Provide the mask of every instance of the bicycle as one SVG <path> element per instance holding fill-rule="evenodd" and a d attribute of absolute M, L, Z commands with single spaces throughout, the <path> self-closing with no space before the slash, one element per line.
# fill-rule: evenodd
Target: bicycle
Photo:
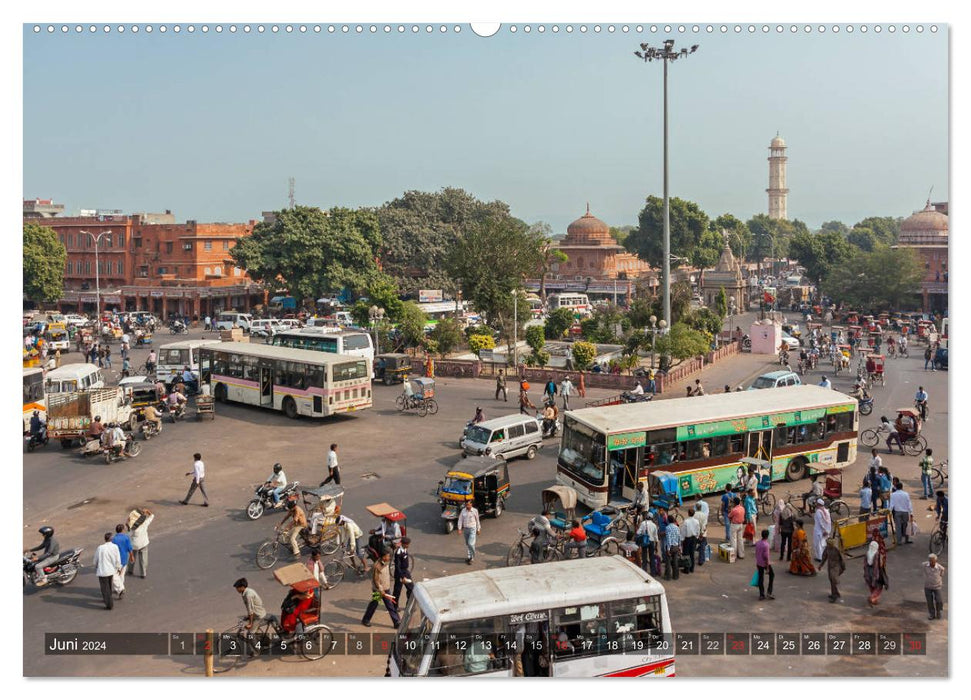
<path fill-rule="evenodd" d="M 332 559 L 325 564 L 323 570 L 325 579 L 324 588 L 328 590 L 335 588 L 343 580 L 345 573 L 348 568 L 352 569 L 359 577 L 363 578 L 369 570 L 368 561 L 360 557 L 356 552 L 352 552 L 345 549 L 338 558 Z"/>
<path fill-rule="evenodd" d="M 614 536 L 607 536 L 593 547 L 594 541 L 589 538 L 584 542 L 585 546 L 583 557 L 613 556 L 619 553 L 619 542 Z M 576 548 L 567 549 L 567 545 L 571 543 L 568 537 L 558 537 L 554 546 L 556 554 L 555 560 L 569 560 L 582 558 L 576 554 Z"/>
<path fill-rule="evenodd" d="M 213 669 L 215 673 L 223 673 L 246 663 L 253 657 L 269 654 L 275 645 L 282 651 L 291 651 L 310 661 L 320 660 L 334 648 L 334 634 L 328 626 L 319 622 L 308 625 L 302 632 L 288 633 L 283 630 L 275 616 L 267 616 L 250 631 L 245 628 L 248 618 L 242 616 L 237 624 L 216 638 L 217 648 L 213 650 Z M 275 641 L 271 635 L 277 636 Z"/>
<path fill-rule="evenodd" d="M 531 563 L 530 550 L 530 545 L 533 535 L 528 531 L 521 529 L 517 529 L 520 536 L 518 541 L 512 546 L 507 554 L 506 561 L 506 566 L 517 566 Z M 556 548 L 556 544 L 548 542 L 544 548 L 542 562 L 553 561 L 560 559 L 560 553 Z"/>
<path fill-rule="evenodd" d="M 947 525 L 946 521 L 942 522 L 938 520 L 935 525 L 935 527 L 931 534 L 929 544 L 929 552 L 941 556 L 947 545 L 948 538 Z"/>
<path fill-rule="evenodd" d="M 943 460 L 938 465 L 933 468 L 931 476 L 932 478 L 932 482 L 937 490 L 943 488 L 948 479 L 948 460 Z"/>
<path fill-rule="evenodd" d="M 920 435 L 915 435 L 901 441 L 905 453 L 911 456 L 916 456 L 925 451 L 927 446 L 926 439 Z M 881 440 L 881 435 L 888 435 L 888 431 L 881 426 L 874 429 L 867 429 L 860 434 L 860 442 L 867 447 L 875 447 Z"/>
<path fill-rule="evenodd" d="M 848 518 L 850 514 L 849 506 L 842 499 L 835 499 L 828 502 L 827 506 L 832 518 L 838 520 Z M 811 517 L 815 511 L 810 507 L 808 510 L 805 506 L 798 504 L 802 499 L 802 494 L 790 492 L 786 495 L 785 502 L 789 505 L 802 517 Z M 809 496 L 808 500 L 810 503 L 817 498 Z"/>
<path fill-rule="evenodd" d="M 275 538 L 262 543 L 257 552 L 256 559 L 257 566 L 262 569 L 270 569 L 286 553 L 292 554 L 290 547 L 289 530 L 282 530 L 274 527 L 276 534 Z M 298 537 L 301 553 L 304 548 L 317 547 L 324 554 L 334 554 L 341 545 L 342 537 L 339 529 L 335 527 L 327 527 L 320 535 L 320 540 L 312 536 L 309 540 L 304 531 Z"/>

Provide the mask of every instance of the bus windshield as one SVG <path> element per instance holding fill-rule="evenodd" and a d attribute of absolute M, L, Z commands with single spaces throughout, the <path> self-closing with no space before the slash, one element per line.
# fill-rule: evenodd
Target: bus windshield
<path fill-rule="evenodd" d="M 604 480 L 604 457 L 605 439 L 603 435 L 584 425 L 568 417 L 566 421 L 559 458 L 560 464 L 568 471 L 584 479 L 599 484 Z"/>
<path fill-rule="evenodd" d="M 43 374 L 39 371 L 32 374 L 25 374 L 23 378 L 23 401 L 25 405 L 40 400 L 44 398 L 43 380 Z"/>
<path fill-rule="evenodd" d="M 158 359 L 158 364 L 165 365 L 170 365 L 187 366 L 189 363 L 189 349 L 165 349 L 160 351 L 160 355 Z"/>
<path fill-rule="evenodd" d="M 411 598 L 402 617 L 398 632 L 395 637 L 394 650 L 394 656 L 402 675 L 417 675 L 423 656 L 425 645 L 430 636 L 431 624 L 423 614 L 415 598 Z"/>
<path fill-rule="evenodd" d="M 369 375 L 366 361 L 358 361 L 335 364 L 333 366 L 333 381 L 336 382 L 357 379 L 369 378 Z"/>

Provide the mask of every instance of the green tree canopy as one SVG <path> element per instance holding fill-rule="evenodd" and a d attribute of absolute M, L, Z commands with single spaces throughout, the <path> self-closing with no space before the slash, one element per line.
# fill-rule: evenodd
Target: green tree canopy
<path fill-rule="evenodd" d="M 829 231 L 815 234 L 805 232 L 801 232 L 793 236 L 789 241 L 789 257 L 798 260 L 806 269 L 808 276 L 818 284 L 829 274 L 830 270 L 849 258 L 853 253 L 853 248 L 841 234 L 835 231 Z"/>
<path fill-rule="evenodd" d="M 326 213 L 315 207 L 297 207 L 274 212 L 276 217 L 272 223 L 260 222 L 251 235 L 240 239 L 230 253 L 236 264 L 247 271 L 254 280 L 261 282 L 272 291 L 288 290 L 291 295 L 300 299 L 311 298 L 346 287 L 358 292 L 365 290 L 377 277 L 376 252 L 381 241 L 377 218 L 372 211 L 335 208 Z"/>
<path fill-rule="evenodd" d="M 452 245 L 446 263 L 446 270 L 461 286 L 464 296 L 485 318 L 490 325 L 501 328 L 511 319 L 513 308 L 513 291 L 521 288 L 523 278 L 534 273 L 541 265 L 542 236 L 531 230 L 522 222 L 509 216 L 490 218 L 472 225 L 462 238 Z M 523 322 L 529 318 L 529 306 L 523 294 L 519 309 Z"/>
<path fill-rule="evenodd" d="M 62 297 L 65 267 L 67 259 L 66 248 L 60 241 L 53 229 L 33 224 L 24 224 L 23 229 L 23 294 L 32 302 L 55 302 Z"/>
<path fill-rule="evenodd" d="M 754 261 L 769 257 L 783 257 L 789 253 L 789 240 L 798 233 L 810 233 L 805 223 L 797 219 L 793 220 L 771 219 L 765 214 L 757 214 L 746 223 L 752 235 L 748 258 Z"/>
<path fill-rule="evenodd" d="M 472 228 L 490 218 L 509 217 L 509 206 L 501 201 L 483 202 L 461 189 L 448 187 L 436 192 L 410 191 L 376 209 L 383 239 L 380 255 L 383 270 L 394 278 L 403 293 L 414 294 L 419 289 L 442 289 L 452 293 L 457 292 L 457 285 L 446 269 L 446 262 L 450 248 Z"/>
<path fill-rule="evenodd" d="M 867 217 L 853 225 L 853 229 L 866 229 L 873 233 L 876 242 L 889 246 L 895 244 L 898 239 L 902 219 L 894 217 Z"/>
<path fill-rule="evenodd" d="M 635 228 L 634 226 L 626 225 L 627 226 L 615 227 L 609 227 L 609 234 L 619 245 L 624 245 L 627 238 Z"/>
<path fill-rule="evenodd" d="M 687 359 L 708 353 L 709 347 L 709 341 L 703 333 L 689 326 L 685 323 L 676 323 L 671 328 L 669 332 L 662 336 L 658 336 L 656 343 L 656 351 L 662 355 L 678 360 L 670 364 L 669 368 L 677 366 Z"/>
<path fill-rule="evenodd" d="M 849 229 L 843 222 L 834 220 L 825 222 L 821 225 L 820 233 L 832 232 L 844 237 L 849 233 Z"/>
<path fill-rule="evenodd" d="M 531 232 L 540 236 L 540 249 L 539 253 L 540 261 L 540 267 L 539 271 L 540 277 L 540 297 L 545 303 L 546 297 L 546 279 L 552 270 L 554 265 L 558 265 L 566 262 L 568 258 L 567 254 L 560 250 L 554 247 L 553 242 L 548 235 L 550 230 L 549 225 L 541 223 L 541 225 L 534 225 Z"/>
<path fill-rule="evenodd" d="M 616 327 L 620 325 L 622 330 L 630 327 L 630 322 L 616 305 L 611 304 L 605 307 L 599 307 L 594 310 L 591 316 L 581 321 L 581 328 L 584 339 L 594 343 L 605 344 L 612 344 L 621 341 Z"/>
<path fill-rule="evenodd" d="M 596 346 L 592 343 L 584 341 L 577 341 L 572 344 L 572 350 L 573 362 L 576 369 L 580 371 L 585 371 L 591 366 L 596 355 Z"/>
<path fill-rule="evenodd" d="M 871 252 L 878 242 L 876 234 L 870 228 L 854 226 L 847 236 L 847 242 L 865 252 Z"/>
<path fill-rule="evenodd" d="M 914 250 L 907 248 L 893 249 L 887 246 L 879 245 L 870 253 L 858 251 L 831 269 L 823 280 L 822 289 L 837 302 L 842 302 L 856 308 L 871 310 L 887 310 L 913 307 L 919 291 L 924 272 L 922 264 Z"/>
<path fill-rule="evenodd" d="M 444 357 L 460 345 L 464 338 L 459 322 L 455 318 L 449 317 L 438 321 L 434 328 L 429 335 L 430 339 L 436 343 L 437 351 Z"/>
<path fill-rule="evenodd" d="M 696 249 L 701 245 L 704 232 L 708 230 L 709 222 L 707 214 L 694 202 L 674 197 L 670 199 L 670 249 L 672 255 L 693 259 Z M 663 199 L 652 195 L 647 197 L 645 207 L 640 211 L 638 228 L 632 231 L 626 239 L 624 244 L 628 251 L 635 253 L 656 268 L 662 267 L 663 259 Z"/>
<path fill-rule="evenodd" d="M 398 328 L 402 335 L 402 338 L 406 347 L 416 347 L 422 344 L 425 337 L 424 330 L 428 320 L 426 314 L 416 302 L 410 301 L 405 301 L 402 304 L 397 324 Z"/>
<path fill-rule="evenodd" d="M 720 234 L 724 230 L 728 237 L 729 244 L 735 257 L 740 261 L 746 259 L 752 244 L 753 236 L 746 223 L 740 220 L 730 213 L 725 213 L 710 222 L 710 229 Z M 719 244 L 719 251 L 723 244 Z"/>
<path fill-rule="evenodd" d="M 546 320 L 545 329 L 547 339 L 558 340 L 562 338 L 565 332 L 571 328 L 575 321 L 575 316 L 572 310 L 568 308 L 562 307 L 556 309 L 549 313 Z"/>

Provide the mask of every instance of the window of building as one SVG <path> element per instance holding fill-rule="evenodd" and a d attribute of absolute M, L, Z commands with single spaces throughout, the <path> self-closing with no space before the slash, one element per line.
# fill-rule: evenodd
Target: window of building
<path fill-rule="evenodd" d="M 223 250 L 228 250 L 229 248 L 229 242 L 228 240 L 224 240 L 222 243 Z"/>
<path fill-rule="evenodd" d="M 135 238 L 134 241 L 134 247 L 139 249 L 142 245 L 142 239 L 140 238 Z"/>
<path fill-rule="evenodd" d="M 85 261 L 85 274 L 90 275 L 91 273 L 91 261 Z"/>
<path fill-rule="evenodd" d="M 242 269 L 238 267 L 234 267 L 234 276 L 238 277 L 242 275 Z"/>
<path fill-rule="evenodd" d="M 205 267 L 204 270 L 204 274 L 206 275 L 210 275 L 212 274 L 211 267 Z"/>
<path fill-rule="evenodd" d="M 204 243 L 204 250 L 208 251 L 212 250 L 212 241 L 207 239 Z"/>
<path fill-rule="evenodd" d="M 123 261 L 118 261 L 116 264 L 116 273 L 120 275 L 124 273 L 124 265 Z"/>
<path fill-rule="evenodd" d="M 158 267 L 158 271 L 157 274 L 161 274 L 160 275 L 168 273 L 166 267 Z"/>
<path fill-rule="evenodd" d="M 191 241 L 183 243 L 182 249 L 186 251 L 191 251 L 193 248 L 193 243 Z"/>
<path fill-rule="evenodd" d="M 123 248 L 125 245 L 125 234 L 123 233 L 119 233 L 118 236 L 118 247 Z"/>
<path fill-rule="evenodd" d="M 171 242 L 166 242 L 165 245 L 165 251 L 167 254 L 171 254 L 173 250 L 173 243 Z"/>
<path fill-rule="evenodd" d="M 111 248 L 113 245 L 112 234 L 108 233 L 105 237 L 105 247 Z"/>
<path fill-rule="evenodd" d="M 146 266 L 141 266 L 140 270 L 139 271 L 139 276 L 142 277 L 147 277 L 148 275 L 148 267 Z"/>
<path fill-rule="evenodd" d="M 222 276 L 222 270 L 221 266 L 216 266 L 214 269 L 214 274 L 217 276 Z"/>

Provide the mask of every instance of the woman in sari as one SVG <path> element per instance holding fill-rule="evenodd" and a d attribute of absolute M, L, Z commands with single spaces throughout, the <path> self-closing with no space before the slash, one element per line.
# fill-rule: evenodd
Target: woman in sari
<path fill-rule="evenodd" d="M 809 543 L 804 527 L 802 519 L 796 521 L 796 527 L 792 541 L 792 556 L 789 573 L 802 576 L 813 576 L 817 573 L 812 561 Z"/>
<path fill-rule="evenodd" d="M 889 588 L 889 581 L 886 569 L 886 546 L 882 537 L 878 532 L 874 532 L 866 553 L 863 564 L 864 579 L 869 591 L 868 604 L 872 607 L 877 605 L 884 589 Z"/>

